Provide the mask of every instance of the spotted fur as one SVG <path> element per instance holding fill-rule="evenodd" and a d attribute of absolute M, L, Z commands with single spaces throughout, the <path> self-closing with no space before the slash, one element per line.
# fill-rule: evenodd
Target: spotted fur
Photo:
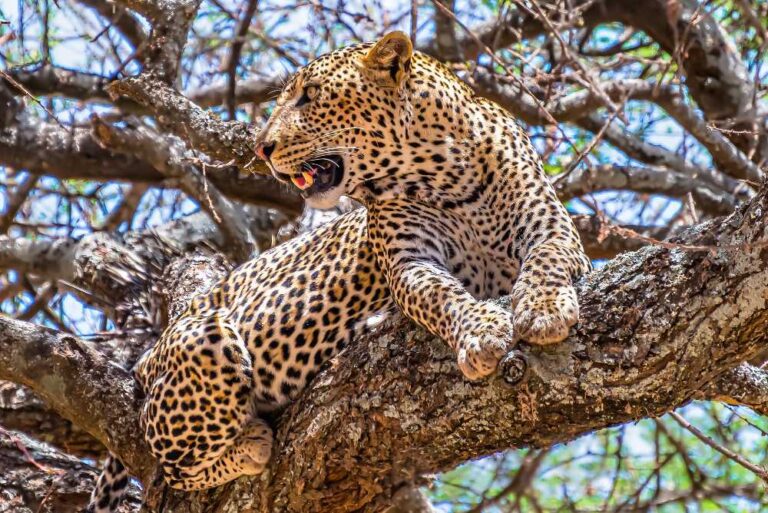
<path fill-rule="evenodd" d="M 108 513 L 116 511 L 129 483 L 129 474 L 123 464 L 111 454 L 105 461 L 103 469 L 92 492 L 90 502 L 84 513 Z"/>
<path fill-rule="evenodd" d="M 276 178 L 299 186 L 311 206 L 333 206 L 342 194 L 354 197 L 366 207 L 292 240 L 239 267 L 208 294 L 193 301 L 187 313 L 167 329 L 155 347 L 140 360 L 135 374 L 147 397 L 142 414 L 145 436 L 171 487 L 192 490 L 216 486 L 242 475 L 255 475 L 263 471 L 271 453 L 271 430 L 259 415 L 279 408 L 298 397 L 322 364 L 348 344 L 372 316 L 396 308 L 446 342 L 456 352 L 459 368 L 469 380 L 492 374 L 502 356 L 520 339 L 536 344 L 561 342 L 578 318 L 578 306 L 571 279 L 590 268 L 568 214 L 555 195 L 529 139 L 509 113 L 494 103 L 476 96 L 442 64 L 413 50 L 403 33 L 391 33 L 377 43 L 353 46 L 322 56 L 297 72 L 285 87 L 268 122 L 257 139 L 257 153 L 268 162 Z M 508 312 L 485 299 L 510 294 L 514 311 Z"/>

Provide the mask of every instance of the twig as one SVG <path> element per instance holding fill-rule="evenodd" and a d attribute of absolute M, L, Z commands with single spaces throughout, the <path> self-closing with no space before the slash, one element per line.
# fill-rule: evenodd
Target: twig
<path fill-rule="evenodd" d="M 246 35 L 249 30 L 251 22 L 258 6 L 258 0 L 249 0 L 242 17 L 235 28 L 232 44 L 231 51 L 225 67 L 228 77 L 226 104 L 228 111 L 229 119 L 234 121 L 236 112 L 236 98 L 237 66 L 238 68 L 241 53 L 246 40 Z"/>
<path fill-rule="evenodd" d="M 36 97 L 28 90 L 22 85 L 4 71 L 4 70 L 0 70 L 0 76 L 4 78 L 11 85 L 40 106 L 58 125 L 66 130 L 68 128 L 60 122 L 56 116 Z"/>
<path fill-rule="evenodd" d="M 677 423 L 690 432 L 706 445 L 712 448 L 758 476 L 764 482 L 768 483 L 768 471 L 750 462 L 740 455 L 721 445 L 694 426 L 678 413 L 673 411 L 669 414 Z"/>

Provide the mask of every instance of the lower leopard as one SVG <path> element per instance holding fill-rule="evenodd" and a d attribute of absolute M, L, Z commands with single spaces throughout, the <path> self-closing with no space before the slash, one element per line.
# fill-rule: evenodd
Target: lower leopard
<path fill-rule="evenodd" d="M 207 294 L 195 299 L 136 366 L 135 376 L 146 397 L 141 416 L 145 436 L 169 486 L 187 491 L 215 487 L 243 475 L 257 475 L 265 469 L 272 451 L 272 430 L 261 417 L 295 400 L 319 369 L 364 329 L 369 318 L 395 308 L 443 340 L 455 351 L 459 368 L 468 379 L 479 379 L 494 372 L 500 359 L 519 339 L 539 345 L 562 341 L 578 318 L 578 305 L 572 279 L 590 268 L 566 209 L 557 199 L 527 136 L 505 109 L 476 96 L 442 64 L 413 50 L 405 34 L 391 33 L 377 43 L 353 46 L 327 54 L 299 70 L 286 86 L 269 121 L 256 140 L 257 154 L 267 161 L 276 177 L 299 188 L 311 206 L 330 206 L 344 193 L 363 203 L 364 207 L 285 243 L 240 266 Z M 112 511 L 120 490 L 107 471 L 93 494 L 91 511 Z M 511 313 L 487 300 L 510 294 Z"/>

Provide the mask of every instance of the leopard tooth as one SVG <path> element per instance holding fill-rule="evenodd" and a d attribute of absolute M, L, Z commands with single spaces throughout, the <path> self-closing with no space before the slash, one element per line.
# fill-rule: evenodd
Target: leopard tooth
<path fill-rule="evenodd" d="M 307 188 L 312 186 L 314 182 L 315 178 L 313 174 L 309 172 L 305 171 L 301 173 L 306 183 Z"/>

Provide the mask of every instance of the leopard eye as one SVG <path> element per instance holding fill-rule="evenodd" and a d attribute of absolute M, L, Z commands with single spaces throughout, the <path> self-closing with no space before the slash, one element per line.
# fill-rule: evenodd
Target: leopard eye
<path fill-rule="evenodd" d="M 307 85 L 303 88 L 302 95 L 296 103 L 296 107 L 300 107 L 308 103 L 314 99 L 317 95 L 319 91 L 319 87 L 315 85 Z"/>

